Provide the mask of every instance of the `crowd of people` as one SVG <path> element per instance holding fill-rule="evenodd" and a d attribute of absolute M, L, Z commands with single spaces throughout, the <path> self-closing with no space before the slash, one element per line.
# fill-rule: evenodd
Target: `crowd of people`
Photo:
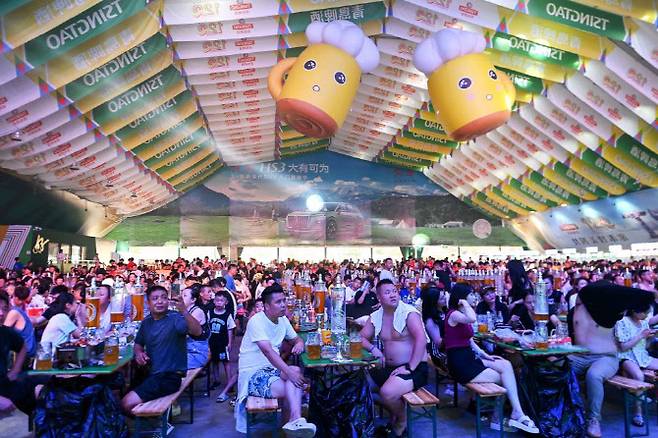
<path fill-rule="evenodd" d="M 569 315 L 569 332 L 575 344 L 588 348 L 589 353 L 569 357 L 575 371 L 585 376 L 587 403 L 587 433 L 593 437 L 601 436 L 600 422 L 604 380 L 620 371 L 642 381 L 642 369 L 658 370 L 658 355 L 651 327 L 658 322 L 658 300 L 655 259 L 577 262 L 572 260 L 448 260 L 422 259 L 304 262 L 293 260 L 258 263 L 255 259 L 231 261 L 223 256 L 219 259 L 161 260 L 148 264 L 130 259 L 76 266 L 64 273 L 55 265 L 40 267 L 19 263 L 0 272 L 0 413 L 8 413 L 17 408 L 29 414 L 34 408 L 37 382 L 25 376 L 41 343 L 56 345 L 84 335 L 86 312 L 83 304 L 90 292 L 100 299 L 100 331 L 111 330 L 109 304 L 119 285 L 126 294 L 146 293 L 146 315 L 135 337 L 134 358 L 137 366 L 149 365 L 149 370 L 123 398 L 120 405 L 127 415 L 135 405 L 177 391 L 186 370 L 204 366 L 210 356 L 212 388 L 220 391 L 215 401 L 236 406 L 237 429 L 244 431 L 244 401 L 248 395 L 286 399 L 287 419 L 283 429 L 297 436 L 313 436 L 316 427 L 303 418 L 302 402 L 306 380 L 301 369 L 290 364 L 288 357 L 302 353 L 305 345 L 292 327 L 286 304 L 286 287 L 297 277 L 309 277 L 312 283 L 324 282 L 329 290 L 339 281 L 345 284 L 348 316 L 360 326 L 363 346 L 383 364 L 369 372 L 369 384 L 390 415 L 389 434 L 403 436 L 407 422 L 402 395 L 427 384 L 427 360 L 447 370 L 459 383 L 496 382 L 505 387 L 512 410 L 506 425 L 535 434 L 539 431 L 520 404 L 514 367 L 509 361 L 484 350 L 473 338 L 472 325 L 479 315 L 490 315 L 500 323 L 524 330 L 535 328 L 534 302 L 537 285 L 543 281 L 547 292 L 551 328 L 558 328 L 561 315 Z M 500 274 L 500 284 L 473 288 L 461 275 L 468 271 Z M 29 316 L 29 307 L 47 307 L 40 316 Z M 639 426 L 645 423 L 639 406 L 632 421 Z M 180 297 L 171 295 L 172 289 L 180 290 Z M 14 351 L 13 361 L 5 360 Z"/>

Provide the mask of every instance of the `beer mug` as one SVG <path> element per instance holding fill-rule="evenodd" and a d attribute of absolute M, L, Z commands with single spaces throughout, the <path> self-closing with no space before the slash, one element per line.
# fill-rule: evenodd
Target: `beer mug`
<path fill-rule="evenodd" d="M 454 140 L 464 141 L 486 133 L 505 123 L 510 117 L 516 94 L 514 86 L 506 74 L 495 68 L 484 51 L 487 43 L 482 35 L 471 32 L 448 28 L 435 33 L 419 44 L 414 53 L 414 66 L 428 76 L 428 90 L 432 104 L 437 112 L 437 117 L 448 135 Z"/>
<path fill-rule="evenodd" d="M 316 332 L 311 332 L 307 334 L 306 344 L 305 342 L 307 355 L 309 360 L 319 360 L 321 357 L 321 353 L 322 341 L 320 333 Z"/>
<path fill-rule="evenodd" d="M 86 327 L 91 328 L 99 328 L 100 310 L 100 298 L 87 296 L 85 302 L 87 321 Z"/>
<path fill-rule="evenodd" d="M 298 57 L 282 59 L 268 74 L 268 90 L 276 102 L 277 110 L 282 120 L 304 135 L 314 138 L 330 138 L 342 125 L 347 115 L 358 88 L 362 74 L 373 70 L 379 64 L 379 53 L 375 45 L 358 26 L 348 21 L 338 20 L 329 23 L 313 22 L 307 27 L 306 34 L 309 45 Z M 284 76 L 287 72 L 287 78 L 284 83 Z"/>
<path fill-rule="evenodd" d="M 37 344 L 37 348 L 34 365 L 34 369 L 39 371 L 44 370 L 50 370 L 52 367 L 52 343 L 48 342 L 42 342 Z"/>

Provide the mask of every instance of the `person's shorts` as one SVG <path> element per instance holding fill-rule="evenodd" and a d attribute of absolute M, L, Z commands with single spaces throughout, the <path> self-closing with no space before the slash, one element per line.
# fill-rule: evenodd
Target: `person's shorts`
<path fill-rule="evenodd" d="M 426 385 L 428 380 L 428 367 L 426 362 L 421 362 L 411 374 L 396 375 L 403 380 L 412 380 L 413 384 L 413 389 L 414 391 Z M 375 368 L 369 370 L 370 376 L 376 385 L 381 388 L 388 379 L 393 371 L 399 367 L 395 366 L 387 366 L 383 368 Z"/>
<path fill-rule="evenodd" d="M 140 398 L 144 402 L 152 400 L 177 392 L 180 388 L 182 380 L 185 375 L 185 372 L 165 372 L 150 375 L 135 388 L 134 391 Z"/>
<path fill-rule="evenodd" d="M 273 398 L 271 391 L 271 385 L 275 382 L 281 379 L 281 371 L 272 367 L 265 367 L 256 371 L 251 377 L 248 384 L 248 395 L 265 398 Z"/>

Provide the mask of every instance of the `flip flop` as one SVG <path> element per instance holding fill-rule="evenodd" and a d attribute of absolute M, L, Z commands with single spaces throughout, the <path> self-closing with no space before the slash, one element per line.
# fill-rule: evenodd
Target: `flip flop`
<path fill-rule="evenodd" d="M 526 415 L 524 415 L 517 419 L 510 418 L 508 422 L 509 426 L 522 430 L 528 433 L 534 434 L 538 434 L 539 430 L 531 419 Z"/>
<path fill-rule="evenodd" d="M 225 395 L 220 395 L 216 398 L 216 402 L 218 403 L 222 403 L 228 400 L 229 398 L 229 396 Z"/>
<path fill-rule="evenodd" d="M 638 427 L 643 427 L 644 425 L 644 420 L 642 415 L 641 414 L 638 414 L 634 415 L 632 420 L 632 424 Z"/>

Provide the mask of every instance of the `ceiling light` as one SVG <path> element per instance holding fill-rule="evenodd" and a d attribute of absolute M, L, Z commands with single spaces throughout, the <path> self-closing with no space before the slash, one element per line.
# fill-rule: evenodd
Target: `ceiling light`
<path fill-rule="evenodd" d="M 137 194 L 133 192 L 134 193 L 131 193 L 130 197 L 133 198 L 137 198 Z"/>
<path fill-rule="evenodd" d="M 115 186 L 111 183 L 108 183 L 104 186 L 107 188 L 111 188 Z"/>
<path fill-rule="evenodd" d="M 72 164 L 69 168 L 70 171 L 78 171 L 79 169 L 79 168 L 76 164 Z"/>
<path fill-rule="evenodd" d="M 22 141 L 22 134 L 20 130 L 18 131 L 17 131 L 11 135 L 11 140 L 18 142 Z"/>

